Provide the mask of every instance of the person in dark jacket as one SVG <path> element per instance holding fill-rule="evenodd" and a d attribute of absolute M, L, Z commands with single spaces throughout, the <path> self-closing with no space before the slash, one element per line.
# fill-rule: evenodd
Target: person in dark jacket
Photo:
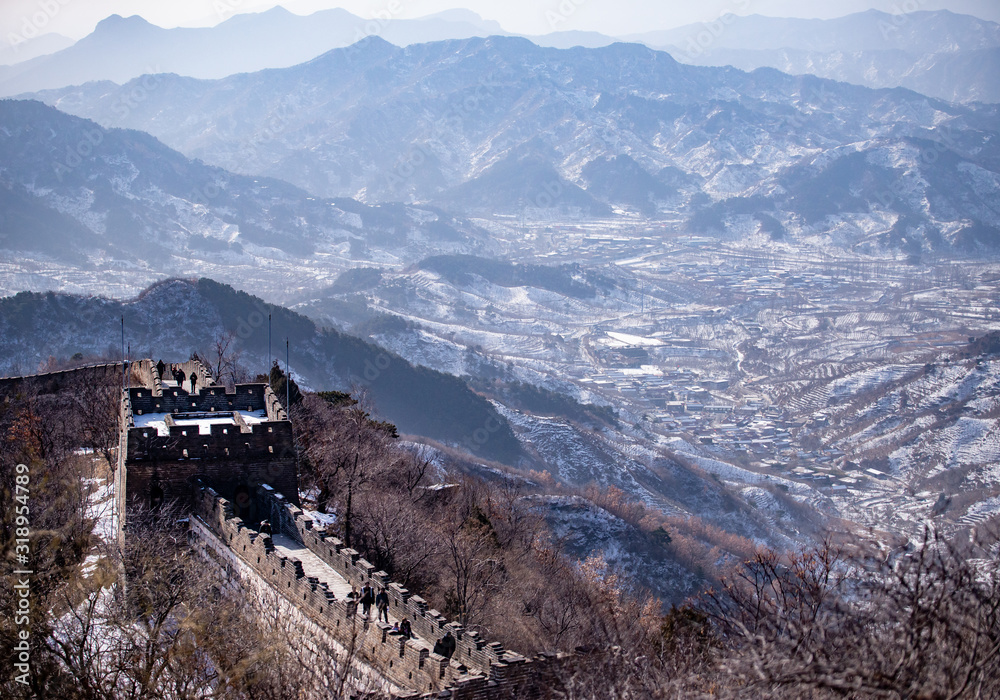
<path fill-rule="evenodd" d="M 456 650 L 456 640 L 449 630 L 439 641 L 439 642 L 441 648 L 440 655 L 450 659 Z"/>
<path fill-rule="evenodd" d="M 164 373 L 166 366 L 164 362 L 160 359 L 156 365 L 157 371 L 162 381 L 164 377 Z"/>
<path fill-rule="evenodd" d="M 389 601 L 387 593 L 385 589 L 381 589 L 375 597 L 375 604 L 377 611 L 377 619 L 380 621 L 384 621 L 387 625 L 389 622 L 388 611 Z"/>
<path fill-rule="evenodd" d="M 401 636 L 405 639 L 409 639 L 413 637 L 410 621 L 405 617 L 400 624 L 399 632 Z"/>
<path fill-rule="evenodd" d="M 375 599 L 374 591 L 370 585 L 366 583 L 362 588 L 360 602 L 362 606 L 362 610 L 363 614 L 366 618 L 370 618 L 370 611 Z"/>

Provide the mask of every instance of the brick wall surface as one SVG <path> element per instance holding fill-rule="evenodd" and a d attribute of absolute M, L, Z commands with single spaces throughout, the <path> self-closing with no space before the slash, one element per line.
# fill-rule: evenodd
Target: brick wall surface
<path fill-rule="evenodd" d="M 270 514 L 273 528 L 297 539 L 357 588 L 370 581 L 386 588 L 393 617 L 409 617 L 416 635 L 433 643 L 450 629 L 458 641 L 454 657 L 449 660 L 424 648 L 416 642 L 388 634 L 390 626 L 358 617 L 353 603 L 336 597 L 317 579 L 305 576 L 300 561 L 276 554 L 270 541 L 235 516 L 233 505 L 210 488 L 200 484 L 194 496 L 194 513 L 235 553 L 283 595 L 342 644 L 354 644 L 360 659 L 376 668 L 390 681 L 413 691 L 397 697 L 443 697 L 491 700 L 510 697 L 544 697 L 544 683 L 539 682 L 562 657 L 548 657 L 530 661 L 504 649 L 497 643 L 489 643 L 429 608 L 424 600 L 396 584 L 336 538 L 324 536 L 314 530 L 310 519 L 278 491 L 266 485 L 259 487 L 255 495 L 258 511 Z"/>
<path fill-rule="evenodd" d="M 374 691 L 383 696 L 407 694 L 411 691 L 385 679 L 377 669 L 355 657 L 349 665 L 343 661 L 352 652 L 300 610 L 295 602 L 280 594 L 252 567 L 238 556 L 198 518 L 192 518 L 189 539 L 197 551 L 201 552 L 206 562 L 214 566 L 228 586 L 241 589 L 250 608 L 247 613 L 260 615 L 281 629 L 296 649 L 302 668 L 307 674 L 304 697 L 324 698 L 341 697 L 335 692 L 344 680 L 349 690 L 363 696 L 366 691 Z"/>
<path fill-rule="evenodd" d="M 75 386 L 82 382 L 96 383 L 115 380 L 120 384 L 122 377 L 122 363 L 110 363 L 54 372 L 18 377 L 0 378 L 0 396 L 15 394 L 22 391 L 32 391 L 40 393 L 54 393 L 68 387 Z"/>
<path fill-rule="evenodd" d="M 158 382 L 152 382 L 153 387 L 146 386 L 130 389 L 130 400 L 134 414 L 192 412 L 233 411 L 260 411 L 268 407 L 265 393 L 273 394 L 265 384 L 238 384 L 234 393 L 227 393 L 223 386 L 199 387 L 197 393 L 191 394 L 186 390 L 175 387 L 157 387 Z"/>
<path fill-rule="evenodd" d="M 194 479 L 199 478 L 232 494 L 238 489 L 254 489 L 258 484 L 269 483 L 286 493 L 297 494 L 297 466 L 292 427 L 283 408 L 267 384 L 238 384 L 233 392 L 227 392 L 224 387 L 210 384 L 202 387 L 194 395 L 178 387 L 163 387 L 152 360 L 133 363 L 133 371 L 143 386 L 130 388 L 122 408 L 123 429 L 119 465 L 125 489 L 122 493 L 126 502 L 150 500 L 154 483 L 166 499 L 187 499 L 192 495 Z M 213 424 L 205 435 L 197 426 L 169 425 L 169 434 L 161 436 L 155 428 L 135 427 L 135 418 L 142 415 L 196 412 L 210 413 L 266 410 L 268 420 L 248 425 L 236 412 L 233 424 Z M 196 370 L 202 378 L 209 374 L 196 360 L 181 365 L 185 372 Z"/>

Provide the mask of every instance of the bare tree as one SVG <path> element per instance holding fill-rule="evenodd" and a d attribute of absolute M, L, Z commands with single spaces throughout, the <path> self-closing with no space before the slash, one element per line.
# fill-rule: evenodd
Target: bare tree
<path fill-rule="evenodd" d="M 1000 697 L 1000 678 L 995 671 L 1000 651 L 1000 582 L 995 549 L 972 551 L 928 532 L 913 551 L 890 553 L 870 542 L 847 548 L 829 545 L 786 558 L 767 551 L 760 552 L 719 590 L 706 596 L 709 608 L 730 651 L 722 662 L 728 676 L 748 679 L 758 697 L 785 697 L 791 695 L 905 698 Z"/>
<path fill-rule="evenodd" d="M 82 446 L 91 449 L 97 454 L 103 457 L 110 467 L 114 468 L 119 441 L 120 430 L 122 393 L 120 372 L 105 372 L 103 373 L 82 373 L 72 380 L 64 392 L 69 399 L 70 409 L 77 413 L 79 421 L 78 431 Z"/>
<path fill-rule="evenodd" d="M 458 495 L 447 508 L 437 526 L 443 550 L 441 565 L 445 578 L 443 583 L 446 611 L 464 625 L 482 624 L 482 611 L 490 597 L 499 593 L 507 578 L 507 569 L 499 537 L 490 518 L 480 505 L 478 483 L 465 479 Z"/>
<path fill-rule="evenodd" d="M 238 383 L 250 380 L 250 372 L 242 363 L 242 351 L 239 347 L 236 333 L 232 331 L 223 331 L 214 336 L 209 351 L 205 356 L 210 370 L 216 381 L 224 385 L 231 390 Z"/>
<path fill-rule="evenodd" d="M 391 436 L 385 424 L 375 421 L 361 405 L 335 406 L 314 395 L 306 398 L 294 417 L 301 423 L 299 431 L 306 458 L 313 468 L 320 487 L 320 503 L 325 509 L 336 503 L 339 525 L 346 545 L 351 546 L 355 524 L 355 500 L 366 487 L 374 482 L 392 466 Z"/>

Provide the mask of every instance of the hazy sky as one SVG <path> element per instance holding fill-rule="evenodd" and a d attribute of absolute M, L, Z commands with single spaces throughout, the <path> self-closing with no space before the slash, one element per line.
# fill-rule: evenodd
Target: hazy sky
<path fill-rule="evenodd" d="M 777 16 L 830 18 L 874 8 L 894 13 L 922 10 L 948 9 L 1000 22 L 1000 0 L 769 0 L 562 0 L 341 0 L 290 0 L 283 2 L 264 0 L 0 0 L 0 33 L 6 44 L 12 33 L 23 36 L 55 32 L 77 39 L 91 32 L 98 21 L 112 14 L 141 15 L 152 23 L 165 27 L 214 25 L 236 13 L 259 11 L 281 4 L 300 15 L 328 7 L 342 7 L 360 16 L 412 18 L 458 7 L 471 9 L 487 19 L 497 20 L 508 32 L 542 34 L 557 30 L 590 30 L 615 35 L 669 28 L 695 22 L 710 21 L 727 12 Z"/>

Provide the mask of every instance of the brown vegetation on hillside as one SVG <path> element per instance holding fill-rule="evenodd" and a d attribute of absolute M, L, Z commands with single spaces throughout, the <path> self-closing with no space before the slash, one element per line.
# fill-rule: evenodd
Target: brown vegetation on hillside
<path fill-rule="evenodd" d="M 652 550 L 707 570 L 717 583 L 696 600 L 668 611 L 596 556 L 578 563 L 565 553 L 526 494 L 556 485 L 496 474 L 491 478 L 448 475 L 424 456 L 400 445 L 394 430 L 346 395 L 306 396 L 292 409 L 306 483 L 317 494 L 316 507 L 337 515 L 332 531 L 446 615 L 523 654 L 588 647 L 585 663 L 567 665 L 547 682 L 553 698 L 985 698 L 1000 698 L 1000 575 L 996 532 L 980 531 L 977 541 L 956 543 L 931 535 L 908 549 L 891 550 L 856 538 L 790 555 L 754 549 L 749 542 L 694 519 L 670 518 L 629 500 L 620 490 L 590 489 L 580 495 L 649 538 Z M 95 539 L 85 469 L 94 459 L 74 453 L 93 438 L 80 423 L 81 401 L 94 411 L 115 395 L 14 395 L 0 405 L 0 489 L 5 581 L 11 581 L 17 515 L 12 508 L 18 463 L 30 467 L 32 538 L 32 687 L 16 684 L 10 664 L 0 671 L 2 696 L 110 700 L 114 698 L 313 698 L 322 679 L 347 679 L 351 655 L 337 657 L 316 638 L 306 644 L 279 600 L 263 600 L 260 593 L 236 589 L 189 547 L 181 511 L 132 514 L 123 546 Z M 0 655 L 11 659 L 18 629 L 8 614 L 0 615 Z M 13 588 L 0 588 L 0 608 L 13 610 Z M 346 686 L 334 684 L 327 696 L 342 697 Z M 100 558 L 84 567 L 88 553 Z"/>

